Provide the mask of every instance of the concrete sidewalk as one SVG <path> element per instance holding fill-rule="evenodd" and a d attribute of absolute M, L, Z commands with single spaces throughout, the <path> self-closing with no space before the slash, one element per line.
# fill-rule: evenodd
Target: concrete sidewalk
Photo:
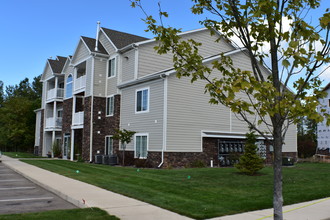
<path fill-rule="evenodd" d="M 19 161 L 2 155 L 2 162 L 7 166 L 50 191 L 55 193 L 70 202 L 79 207 L 98 207 L 124 220 L 149 220 L 172 220 L 184 220 L 189 218 L 149 204 L 105 190 L 95 186 L 72 179 Z M 330 198 L 301 203 L 283 207 L 285 220 L 330 220 Z M 273 209 L 261 210 L 239 214 L 214 218 L 211 220 L 268 220 L 272 219 Z"/>
<path fill-rule="evenodd" d="M 144 202 L 120 195 L 83 182 L 79 181 L 51 172 L 22 162 L 16 159 L 4 156 L 1 157 L 3 164 L 20 174 L 48 190 L 54 193 L 77 206 L 82 208 L 89 207 L 98 207 L 106 211 L 110 214 L 118 217 L 123 220 L 167 220 L 184 220 L 191 219 Z M 85 203 L 84 205 L 83 199 Z"/>

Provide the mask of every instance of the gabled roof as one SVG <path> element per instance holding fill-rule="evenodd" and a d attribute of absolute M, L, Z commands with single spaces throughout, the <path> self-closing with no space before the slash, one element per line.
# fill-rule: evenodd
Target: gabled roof
<path fill-rule="evenodd" d="M 135 35 L 122 32 L 102 27 L 101 29 L 103 30 L 103 31 L 112 42 L 117 48 L 118 49 L 120 49 L 130 44 L 142 41 L 148 40 L 148 38 L 143 37 Z"/>
<path fill-rule="evenodd" d="M 61 73 L 63 69 L 64 65 L 66 62 L 67 58 L 65 57 L 57 56 L 55 60 L 51 59 L 48 59 L 48 62 L 54 74 L 55 73 Z"/>
<path fill-rule="evenodd" d="M 321 90 L 324 91 L 325 91 L 329 89 L 330 87 L 330 83 L 329 83 Z"/>
<path fill-rule="evenodd" d="M 98 51 L 95 51 L 96 41 L 95 39 L 83 36 L 81 36 L 82 41 L 84 42 L 90 51 L 91 52 L 101 53 L 104 54 L 108 54 L 103 46 L 100 42 L 99 40 L 98 45 Z"/>

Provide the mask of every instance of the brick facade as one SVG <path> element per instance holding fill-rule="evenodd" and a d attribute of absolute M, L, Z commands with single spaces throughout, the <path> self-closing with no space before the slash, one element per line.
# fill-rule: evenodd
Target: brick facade
<path fill-rule="evenodd" d="M 63 136 L 65 134 L 71 133 L 72 116 L 72 112 L 73 98 L 69 99 L 67 99 L 63 101 L 63 107 L 62 124 L 62 132 Z"/>
<path fill-rule="evenodd" d="M 92 156 L 93 154 L 92 161 L 94 161 L 94 156 L 98 151 L 102 154 L 104 154 L 105 148 L 105 137 L 108 135 L 112 135 L 115 133 L 115 129 L 119 129 L 120 117 L 120 95 L 114 95 L 114 116 L 106 116 L 106 97 L 93 97 L 93 125 Z M 86 97 L 84 105 L 84 123 L 82 147 L 82 156 L 83 160 L 88 161 L 90 160 L 90 128 L 91 106 L 91 97 Z M 114 152 L 118 154 L 119 148 L 119 141 L 114 140 Z"/>

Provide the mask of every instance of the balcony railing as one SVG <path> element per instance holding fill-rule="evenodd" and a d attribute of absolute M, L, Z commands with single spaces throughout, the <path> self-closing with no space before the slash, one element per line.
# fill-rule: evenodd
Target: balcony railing
<path fill-rule="evenodd" d="M 51 89 L 47 91 L 47 100 L 58 99 L 62 99 L 64 96 L 64 89 L 62 88 L 53 88 L 55 89 Z"/>
<path fill-rule="evenodd" d="M 77 91 L 85 88 L 86 86 L 86 75 L 80 77 L 76 79 L 75 78 L 74 85 L 74 91 Z"/>
<path fill-rule="evenodd" d="M 49 129 L 61 128 L 62 126 L 62 118 L 56 117 L 58 118 L 50 117 L 48 118 L 46 118 L 46 125 L 45 127 Z"/>
<path fill-rule="evenodd" d="M 74 113 L 73 118 L 73 125 L 77 126 L 78 125 L 83 125 L 84 121 L 84 112 L 82 111 L 80 112 L 78 112 Z"/>

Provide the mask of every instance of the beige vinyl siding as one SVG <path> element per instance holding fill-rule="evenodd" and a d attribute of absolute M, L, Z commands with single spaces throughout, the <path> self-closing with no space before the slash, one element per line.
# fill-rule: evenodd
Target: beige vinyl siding
<path fill-rule="evenodd" d="M 107 96 L 115 94 L 117 94 L 117 88 L 118 76 L 120 71 L 120 67 L 119 64 L 121 61 L 120 56 L 114 56 L 109 59 L 111 59 L 115 58 L 115 76 L 111 77 L 108 77 L 109 60 L 107 60 L 106 75 L 107 85 L 107 89 L 106 94 Z"/>
<path fill-rule="evenodd" d="M 90 55 L 89 51 L 81 40 L 80 40 L 77 48 L 72 59 L 72 63 L 75 64 L 77 64 L 84 60 Z"/>
<path fill-rule="evenodd" d="M 167 121 L 167 142 L 166 151 L 193 152 L 201 152 L 201 130 L 216 131 L 230 131 L 230 109 L 221 105 L 213 105 L 209 104 L 209 95 L 204 93 L 204 89 L 205 83 L 202 81 L 198 81 L 192 84 L 190 83 L 190 79 L 185 77 L 178 80 L 175 75 L 171 75 L 168 80 L 168 105 L 167 112 L 168 110 Z"/>
<path fill-rule="evenodd" d="M 160 55 L 155 52 L 154 47 L 159 44 L 156 42 L 152 42 L 147 44 L 143 44 L 139 46 L 139 52 L 138 77 L 144 76 L 148 74 L 156 72 L 173 67 L 172 56 L 171 54 L 164 54 Z M 232 51 L 234 48 L 223 40 L 218 43 L 215 42 L 220 35 L 213 35 L 211 36 L 208 30 L 201 30 L 203 31 L 198 31 L 188 34 L 182 35 L 182 39 L 193 39 L 198 42 L 203 42 L 199 49 L 200 54 L 204 57 L 209 57 L 209 56 L 218 54 L 222 52 Z"/>
<path fill-rule="evenodd" d="M 141 84 L 127 88 L 122 89 L 121 104 L 121 128 L 130 130 L 135 131 L 138 133 L 148 133 L 149 141 L 149 151 L 161 151 L 162 147 L 163 137 L 163 102 L 164 94 L 163 92 L 164 84 L 162 79 L 161 79 Z M 142 89 L 149 87 L 149 112 L 143 113 L 135 113 L 136 94 L 136 90 Z M 134 150 L 134 140 L 127 146 L 127 150 Z"/>
<path fill-rule="evenodd" d="M 42 84 L 42 101 L 41 108 L 43 108 L 44 110 L 45 107 L 47 92 L 46 88 L 47 90 L 47 81 L 44 81 Z"/>
<path fill-rule="evenodd" d="M 99 40 L 108 53 L 108 54 L 112 55 L 111 54 L 115 53 L 115 49 L 113 45 L 112 45 L 108 39 L 102 31 L 100 31 L 99 34 Z"/>
<path fill-rule="evenodd" d="M 93 84 L 92 75 L 92 66 L 94 57 L 93 59 L 92 57 L 86 60 L 86 84 L 85 93 L 85 97 L 91 96 L 92 94 L 92 88 L 93 90 L 92 82 Z"/>
<path fill-rule="evenodd" d="M 190 82 L 190 78 L 184 77 L 180 79 L 176 78 L 175 75 L 170 75 L 168 83 L 168 106 L 167 139 L 166 151 L 201 151 L 201 131 L 211 131 L 226 132 L 243 133 L 248 132 L 248 128 L 245 122 L 236 118 L 234 114 L 230 112 L 230 109 L 220 104 L 218 105 L 211 105 L 208 103 L 210 98 L 208 94 L 204 94 L 204 90 L 205 82 L 201 81 L 194 82 L 192 85 Z M 286 144 L 283 149 L 284 152 L 296 152 L 296 137 L 295 126 L 291 126 L 286 137 Z M 242 53 L 232 55 L 233 60 L 237 67 L 246 70 L 250 70 L 249 59 Z M 217 71 L 213 71 L 214 76 L 221 77 L 221 73 Z M 238 95 L 245 99 L 247 98 L 244 94 L 240 94 Z M 264 130 L 266 130 L 265 124 L 259 126 Z M 256 116 L 251 116 L 249 117 L 253 118 Z"/>
<path fill-rule="evenodd" d="M 36 114 L 36 119 L 35 134 L 35 146 L 40 146 L 40 136 L 41 122 L 42 118 L 41 120 L 41 111 L 37 111 Z"/>
<path fill-rule="evenodd" d="M 107 59 L 103 59 L 93 58 L 94 60 L 94 92 L 93 92 L 95 96 L 105 96 L 105 91 L 106 83 L 107 71 L 106 73 L 107 67 Z"/>
<path fill-rule="evenodd" d="M 51 69 L 49 64 L 47 62 L 47 64 L 44 74 L 44 80 L 47 80 L 53 76 L 53 73 Z"/>
<path fill-rule="evenodd" d="M 134 78 L 134 73 L 135 59 L 136 49 L 135 51 L 134 49 L 127 52 L 122 55 L 121 63 L 122 69 L 122 77 L 121 81 L 123 82 L 133 80 Z"/>
<path fill-rule="evenodd" d="M 297 126 L 295 125 L 290 125 L 286 135 L 285 141 L 282 152 L 297 152 Z"/>

